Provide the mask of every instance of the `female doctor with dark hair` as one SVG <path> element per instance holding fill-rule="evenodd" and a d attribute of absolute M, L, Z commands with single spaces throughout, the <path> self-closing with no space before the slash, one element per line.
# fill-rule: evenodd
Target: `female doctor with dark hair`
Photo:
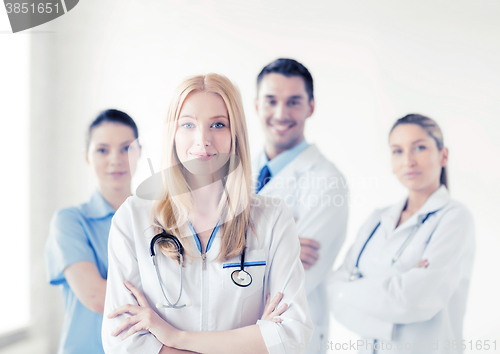
<path fill-rule="evenodd" d="M 459 353 L 463 351 L 462 327 L 472 270 L 475 246 L 473 217 L 463 204 L 451 199 L 447 187 L 446 165 L 448 158 L 448 149 L 444 147 L 442 133 L 435 121 L 422 115 L 410 114 L 398 120 L 392 128 L 389 137 L 393 171 L 399 180 L 408 190 L 408 196 L 399 203 L 384 209 L 373 212 L 362 227 L 341 268 L 333 274 L 329 284 L 329 293 L 333 312 L 336 319 L 348 328 L 366 339 L 360 347 L 360 352 L 373 353 Z"/>
<path fill-rule="evenodd" d="M 251 194 L 250 160 L 245 120 L 239 91 L 226 77 L 215 74 L 188 77 L 180 84 L 169 107 L 164 133 L 164 164 L 161 172 L 157 173 L 159 188 L 154 201 L 139 198 L 140 193 L 128 199 L 114 216 L 109 238 L 109 271 L 102 333 L 105 353 L 175 353 L 185 351 L 204 353 L 300 353 L 311 338 L 312 330 L 304 287 L 305 274 L 299 257 L 300 247 L 292 215 L 281 200 Z M 265 309 L 267 293 L 279 299 L 279 293 L 283 293 L 282 305 L 274 311 L 275 302 Z M 281 314 L 281 318 L 275 321 L 274 316 Z"/>
<path fill-rule="evenodd" d="M 45 256 L 49 281 L 53 285 L 61 285 L 65 302 L 65 315 L 58 350 L 58 354 L 95 354 L 104 353 L 102 345 L 100 328 L 102 323 L 106 285 L 108 258 L 107 246 L 111 221 L 116 209 L 131 195 L 131 182 L 140 153 L 139 146 L 131 144 L 138 138 L 138 130 L 135 122 L 130 116 L 120 110 L 110 109 L 101 113 L 90 125 L 87 132 L 87 140 L 85 158 L 97 178 L 98 186 L 87 203 L 75 207 L 65 208 L 56 212 L 52 220 L 49 237 L 46 244 Z"/>

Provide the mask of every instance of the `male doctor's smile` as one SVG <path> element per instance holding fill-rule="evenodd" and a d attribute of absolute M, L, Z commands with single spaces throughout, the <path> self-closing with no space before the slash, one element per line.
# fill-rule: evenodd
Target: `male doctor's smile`
<path fill-rule="evenodd" d="M 314 99 L 307 94 L 304 81 L 300 76 L 293 76 L 289 77 L 275 73 L 271 73 L 264 76 L 259 86 L 258 92 L 258 96 L 255 103 L 258 114 L 262 118 L 262 122 L 266 139 L 266 152 L 269 158 L 273 158 L 282 152 L 294 146 L 303 140 L 304 136 L 303 132 L 306 119 L 311 116 L 314 110 Z"/>

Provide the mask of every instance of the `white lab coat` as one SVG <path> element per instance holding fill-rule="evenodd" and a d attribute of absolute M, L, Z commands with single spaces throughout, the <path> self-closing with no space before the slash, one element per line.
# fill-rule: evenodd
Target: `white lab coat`
<path fill-rule="evenodd" d="M 315 145 L 310 145 L 288 164 L 261 189 L 259 195 L 273 196 L 283 199 L 296 220 L 297 233 L 299 237 L 314 239 L 320 243 L 319 258 L 316 264 L 305 272 L 306 278 L 305 287 L 314 328 L 310 349 L 307 353 L 325 353 L 325 345 L 329 335 L 329 315 L 326 282 L 336 257 L 345 239 L 348 213 L 348 193 L 346 181 L 336 167 L 322 155 Z M 258 167 L 264 163 L 265 156 L 263 152 L 253 162 L 253 173 L 256 177 L 259 172 Z"/>
<path fill-rule="evenodd" d="M 106 314 L 125 303 L 137 304 L 122 282 L 126 279 L 143 291 L 149 303 L 162 318 L 179 329 L 190 331 L 224 331 L 258 323 L 269 353 L 299 353 L 304 351 L 294 350 L 301 343 L 308 342 L 313 332 L 304 287 L 304 273 L 299 257 L 300 247 L 297 239 L 294 220 L 281 200 L 257 196 L 253 196 L 250 216 L 255 229 L 247 231 L 247 248 L 245 262 L 258 262 L 245 268 L 253 278 L 251 285 L 245 288 L 236 286 L 231 280 L 231 273 L 240 267 L 240 256 L 222 263 L 216 261 L 220 247 L 220 231 L 215 234 L 206 253 L 206 268 L 202 270 L 201 255 L 194 236 L 188 236 L 193 250 L 197 257 L 186 262 L 183 274 L 183 292 L 179 304 L 191 301 L 193 306 L 180 309 L 155 309 L 155 303 L 166 303 L 149 252 L 150 241 L 154 235 L 150 217 L 151 203 L 132 196 L 121 206 L 114 217 L 109 236 L 109 264 L 102 336 L 105 353 L 157 353 L 162 345 L 150 332 L 137 333 L 123 341 L 117 337 L 111 337 L 110 333 L 129 315 L 121 315 L 114 319 L 107 319 Z M 180 287 L 179 264 L 158 252 L 157 263 L 169 302 L 174 302 L 178 296 Z M 262 314 L 267 293 L 274 297 L 278 291 L 284 293 L 283 302 L 289 304 L 289 308 L 281 315 L 282 323 L 258 320 Z"/>
<path fill-rule="evenodd" d="M 334 316 L 348 328 L 357 333 L 372 344 L 374 340 L 385 346 L 376 352 L 405 353 L 461 353 L 462 327 L 473 263 L 475 246 L 473 217 L 466 207 L 450 198 L 446 187 L 442 186 L 432 194 L 420 210 L 396 228 L 397 223 L 406 200 L 391 207 L 374 212 L 360 230 L 358 237 L 348 253 L 342 267 L 332 275 L 328 289 Z M 427 214 L 437 210 L 420 227 L 398 261 L 391 266 L 392 259 L 411 231 Z M 367 245 L 359 260 L 359 269 L 363 277 L 353 281 L 348 281 L 356 262 L 360 251 L 379 221 L 380 225 Z M 429 263 L 428 268 L 415 268 L 416 263 L 426 258 Z M 372 353 L 371 346 L 362 345 L 359 352 Z M 452 347 L 455 340 L 461 342 L 457 349 Z"/>

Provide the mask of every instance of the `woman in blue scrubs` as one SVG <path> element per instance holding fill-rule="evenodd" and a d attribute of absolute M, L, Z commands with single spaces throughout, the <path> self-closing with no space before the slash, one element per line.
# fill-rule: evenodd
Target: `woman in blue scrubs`
<path fill-rule="evenodd" d="M 131 180 L 136 166 L 130 166 L 129 161 L 134 165 L 140 154 L 140 147 L 134 141 L 138 136 L 138 129 L 132 118 L 123 112 L 111 109 L 103 112 L 89 125 L 85 158 L 97 178 L 98 186 L 88 202 L 75 207 L 65 208 L 56 212 L 52 220 L 49 237 L 45 249 L 46 263 L 50 285 L 62 285 L 63 296 L 65 300 L 65 315 L 59 345 L 58 354 L 95 354 L 104 353 L 101 338 L 101 329 L 107 278 L 108 259 L 107 246 L 111 220 L 115 212 L 131 194 Z"/>

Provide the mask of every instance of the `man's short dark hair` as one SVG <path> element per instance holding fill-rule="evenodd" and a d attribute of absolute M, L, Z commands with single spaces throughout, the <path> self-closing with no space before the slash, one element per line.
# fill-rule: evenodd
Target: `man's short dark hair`
<path fill-rule="evenodd" d="M 277 73 L 283 75 L 287 77 L 299 76 L 304 80 L 305 88 L 309 98 L 309 101 L 314 98 L 313 93 L 313 80 L 311 75 L 306 67 L 300 63 L 295 60 L 291 59 L 283 58 L 279 58 L 271 63 L 264 67 L 260 73 L 257 78 L 257 91 L 259 90 L 260 84 L 265 75 L 273 73 Z"/>

